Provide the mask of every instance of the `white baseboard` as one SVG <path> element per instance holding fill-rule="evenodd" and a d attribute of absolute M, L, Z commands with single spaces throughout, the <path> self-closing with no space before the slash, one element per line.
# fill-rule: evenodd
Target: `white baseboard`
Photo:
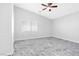
<path fill-rule="evenodd" d="M 50 35 L 38 35 L 40 36 L 36 36 L 24 38 L 15 38 L 15 41 L 20 40 L 24 40 L 33 39 L 46 37 L 53 37 Z"/>
<path fill-rule="evenodd" d="M 70 41 L 76 43 L 78 43 L 79 45 L 79 41 L 73 40 L 69 38 L 66 38 L 58 36 L 52 35 L 52 37 L 54 37 L 64 40 Z"/>

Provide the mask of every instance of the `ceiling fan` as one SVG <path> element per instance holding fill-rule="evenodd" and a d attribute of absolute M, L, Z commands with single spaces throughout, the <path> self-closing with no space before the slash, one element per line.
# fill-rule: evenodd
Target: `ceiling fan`
<path fill-rule="evenodd" d="M 47 9 L 50 11 L 51 11 L 52 8 L 57 8 L 59 6 L 55 5 L 53 4 L 55 3 L 47 3 L 47 5 L 45 4 L 40 4 L 46 8 L 41 9 L 43 10 L 43 11 Z M 50 9 L 48 9 L 48 8 L 49 8 Z"/>

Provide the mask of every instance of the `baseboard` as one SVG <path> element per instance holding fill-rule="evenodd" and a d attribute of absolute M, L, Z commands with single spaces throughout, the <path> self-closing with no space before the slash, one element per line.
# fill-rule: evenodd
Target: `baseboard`
<path fill-rule="evenodd" d="M 0 56 L 12 56 L 14 52 L 14 48 L 11 48 L 11 50 L 3 52 L 4 53 L 0 53 Z M 12 45 L 12 47 L 13 47 L 13 46 Z"/>
<path fill-rule="evenodd" d="M 26 39 L 27 38 L 21 39 L 17 39 L 14 41 L 24 40 L 28 40 L 35 39 L 44 38 L 53 37 L 51 36 L 41 36 L 39 37 L 30 38 Z"/>
<path fill-rule="evenodd" d="M 12 52 L 8 53 L 1 53 L 0 56 L 10 56 L 14 53 Z"/>
<path fill-rule="evenodd" d="M 79 44 L 79 42 L 74 40 L 72 40 L 69 38 L 65 38 L 57 36 L 53 36 L 55 35 L 51 36 L 57 38 L 64 40 L 72 42 L 77 43 Z"/>
<path fill-rule="evenodd" d="M 22 38 L 15 38 L 14 41 L 20 40 L 24 40 L 33 39 L 41 38 L 48 37 L 53 37 L 50 35 L 41 35 L 32 37 Z"/>

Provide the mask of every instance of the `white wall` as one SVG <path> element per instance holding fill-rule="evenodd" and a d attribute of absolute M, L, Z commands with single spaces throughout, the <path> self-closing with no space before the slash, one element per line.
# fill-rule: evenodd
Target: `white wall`
<path fill-rule="evenodd" d="M 15 36 L 15 40 L 20 40 L 29 39 L 43 37 L 50 37 L 51 35 L 52 28 L 51 30 L 52 26 L 52 20 L 50 20 L 41 16 L 27 10 L 24 10 L 15 6 L 14 8 L 14 12 L 15 18 L 14 16 L 15 20 L 15 33 L 14 38 Z M 29 31 L 23 32 L 21 31 L 21 27 L 25 22 L 27 25 L 28 20 L 32 21 L 36 21 L 38 25 L 38 31 L 37 32 Z"/>
<path fill-rule="evenodd" d="M 12 43 L 12 39 L 11 26 L 11 22 L 12 18 L 11 20 L 12 14 L 12 5 L 8 3 L 0 3 L 0 55 L 6 55 L 11 54 L 13 50 L 11 49 L 13 48 Z"/>
<path fill-rule="evenodd" d="M 53 20 L 52 27 L 52 36 L 60 38 L 67 40 L 68 40 L 79 43 L 79 12 L 75 13 L 62 17 L 58 19 Z"/>

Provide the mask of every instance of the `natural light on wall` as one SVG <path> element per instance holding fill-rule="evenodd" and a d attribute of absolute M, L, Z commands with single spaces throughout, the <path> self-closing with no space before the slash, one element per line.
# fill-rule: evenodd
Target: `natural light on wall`
<path fill-rule="evenodd" d="M 23 24 L 21 30 L 22 28 L 22 32 L 30 31 L 37 32 L 38 30 L 38 25 L 37 21 L 29 21 L 31 20 L 27 21 L 27 22 Z"/>

